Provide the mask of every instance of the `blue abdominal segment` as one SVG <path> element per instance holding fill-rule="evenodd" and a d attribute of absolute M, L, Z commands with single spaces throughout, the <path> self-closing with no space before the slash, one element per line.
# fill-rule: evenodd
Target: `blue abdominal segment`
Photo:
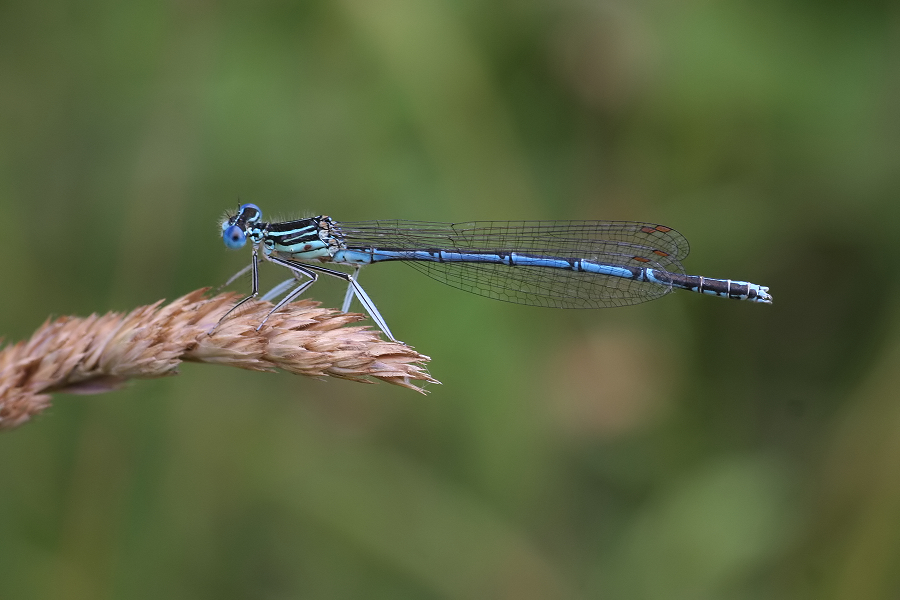
<path fill-rule="evenodd" d="M 711 278 L 686 274 L 681 262 L 689 253 L 689 243 L 678 231 L 659 224 L 618 221 L 546 221 L 439 223 L 398 221 L 394 220 L 341 223 L 324 216 L 274 223 L 261 222 L 262 212 L 253 204 L 243 204 L 237 213 L 222 224 L 225 246 L 238 249 L 250 239 L 253 249 L 253 294 L 242 302 L 257 296 L 256 256 L 289 269 L 297 283 L 273 311 L 299 295 L 323 273 L 349 282 L 343 310 L 347 310 L 352 299 L 358 298 L 382 330 L 393 338 L 374 304 L 355 279 L 361 266 L 390 261 L 403 262 L 441 282 L 472 293 L 519 304 L 565 308 L 595 308 L 631 305 L 658 298 L 676 289 L 726 298 L 771 304 L 773 300 L 766 287 L 744 281 Z M 352 274 L 325 267 L 329 264 L 354 267 Z M 277 289 L 291 289 L 290 280 Z"/>

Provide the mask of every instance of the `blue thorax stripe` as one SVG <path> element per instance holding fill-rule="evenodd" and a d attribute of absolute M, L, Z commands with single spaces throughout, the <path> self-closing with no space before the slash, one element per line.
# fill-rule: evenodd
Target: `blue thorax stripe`
<path fill-rule="evenodd" d="M 317 219 L 313 218 L 293 221 L 269 224 L 266 233 L 266 238 L 272 241 L 280 251 L 288 252 L 303 251 L 303 247 L 308 244 L 321 244 Z"/>

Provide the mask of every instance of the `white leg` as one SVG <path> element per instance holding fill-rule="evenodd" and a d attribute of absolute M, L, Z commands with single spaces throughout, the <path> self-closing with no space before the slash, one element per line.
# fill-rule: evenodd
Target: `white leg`
<path fill-rule="evenodd" d="M 347 281 L 355 296 L 359 299 L 366 311 L 381 330 L 392 341 L 397 342 L 387 325 L 384 319 L 379 312 L 372 301 L 363 289 L 356 281 L 352 275 L 344 272 L 306 263 L 300 263 L 271 257 L 267 257 L 270 261 L 279 264 L 288 268 L 295 272 L 299 270 L 304 271 L 313 271 L 325 274 L 342 279 Z"/>
<path fill-rule="evenodd" d="M 395 342 L 397 341 L 392 334 L 383 318 L 380 314 L 375 305 L 360 285 L 352 277 L 349 282 L 355 294 L 371 317 L 390 340 Z"/>
<path fill-rule="evenodd" d="M 251 264 L 240 271 L 230 279 L 228 283 L 232 282 L 233 280 L 242 275 L 249 269 L 251 270 L 251 294 L 237 303 L 222 316 L 219 320 L 206 334 L 211 335 L 222 321 L 242 305 L 258 296 L 258 262 L 257 247 L 253 246 Z"/>
<path fill-rule="evenodd" d="M 285 305 L 293 300 L 301 294 L 317 280 L 317 276 L 314 272 L 310 272 L 309 275 L 310 279 L 301 283 L 281 300 L 278 304 L 276 304 L 262 320 L 256 330 L 259 331 L 271 315 Z"/>
<path fill-rule="evenodd" d="M 244 275 L 244 274 L 253 267 L 252 263 L 243 268 L 230 278 L 221 286 L 222 288 L 227 287 L 236 280 L 240 277 Z"/>
<path fill-rule="evenodd" d="M 274 287 L 259 299 L 262 301 L 271 301 L 287 291 L 298 281 L 295 277 L 284 281 Z"/>
<path fill-rule="evenodd" d="M 341 311 L 345 313 L 348 312 L 354 295 L 354 291 L 352 283 L 348 285 Z M 356 280 L 361 269 L 361 266 L 357 265 L 354 270 L 354 271 L 350 276 L 352 281 Z"/>

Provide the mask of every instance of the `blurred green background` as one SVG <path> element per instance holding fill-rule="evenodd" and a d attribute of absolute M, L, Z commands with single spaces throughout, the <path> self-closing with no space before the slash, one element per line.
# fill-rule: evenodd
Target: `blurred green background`
<path fill-rule="evenodd" d="M 431 373 L 442 381 L 426 398 L 400 388 L 186 365 L 179 376 L 99 396 L 55 396 L 54 408 L 21 429 L 0 435 L 0 599 L 565 598 L 897 598 L 900 592 L 900 315 L 896 257 L 900 155 L 900 6 L 893 2 L 434 0 L 267 2 L 0 2 L 0 235 L 1 333 L 8 342 L 27 337 L 47 316 L 123 310 L 223 282 L 248 261 L 249 252 L 227 252 L 218 234 L 218 218 L 240 201 L 257 203 L 270 218 L 328 214 L 339 220 L 624 219 L 665 223 L 680 230 L 694 245 L 687 272 L 771 285 L 775 305 L 762 306 L 677 293 L 647 305 L 600 311 L 547 310 L 495 302 L 445 287 L 398 263 L 367 268 L 361 280 L 398 337 L 432 357 Z M 315 286 L 311 297 L 339 307 L 344 288 L 331 280 Z"/>

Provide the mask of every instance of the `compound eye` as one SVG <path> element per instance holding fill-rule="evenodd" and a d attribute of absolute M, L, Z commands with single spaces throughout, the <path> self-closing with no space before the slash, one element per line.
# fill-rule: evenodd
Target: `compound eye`
<path fill-rule="evenodd" d="M 235 225 L 231 225 L 223 230 L 223 240 L 226 246 L 230 249 L 240 249 L 246 242 L 246 237 L 244 231 L 239 227 Z"/>
<path fill-rule="evenodd" d="M 239 208 L 239 215 L 245 215 L 246 221 L 251 223 L 256 222 L 261 218 L 261 211 L 257 205 L 250 203 L 244 203 Z"/>

